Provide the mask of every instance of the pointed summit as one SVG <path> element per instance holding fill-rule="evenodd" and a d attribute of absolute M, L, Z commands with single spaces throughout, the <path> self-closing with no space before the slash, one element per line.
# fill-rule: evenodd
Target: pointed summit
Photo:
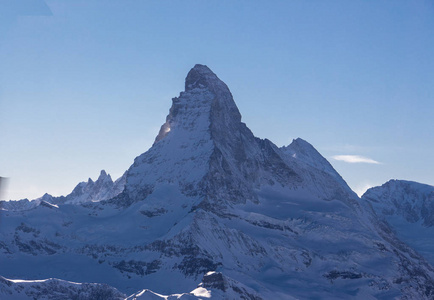
<path fill-rule="evenodd" d="M 97 182 L 108 181 L 108 182 L 112 182 L 112 179 L 109 173 L 108 175 L 105 170 L 101 170 L 100 174 L 97 180 Z"/>
<path fill-rule="evenodd" d="M 232 127 L 237 126 L 241 124 L 241 116 L 230 91 L 226 84 L 217 77 L 207 66 L 198 64 L 189 71 L 185 81 L 185 91 L 180 93 L 180 96 L 172 99 L 173 103 L 165 122 L 162 126 L 155 140 L 154 145 L 167 136 L 171 132 L 179 132 L 179 130 L 186 130 L 191 131 L 195 130 L 212 129 L 217 126 Z"/>
<path fill-rule="evenodd" d="M 172 105 L 165 122 L 162 126 L 151 149 L 138 157 L 128 171 L 124 195 L 127 203 L 143 200 L 162 184 L 177 182 L 181 193 L 188 195 L 195 195 L 207 202 L 221 202 L 224 198 L 234 203 L 243 203 L 248 200 L 257 201 L 257 196 L 252 190 L 263 182 L 278 182 L 282 184 L 299 181 L 296 174 L 286 165 L 278 153 L 278 148 L 268 141 L 259 141 L 241 120 L 241 115 L 226 84 L 222 81 L 206 66 L 197 64 L 189 72 L 185 81 L 185 89 L 179 96 L 172 99 Z M 270 160 L 279 165 L 279 170 L 270 168 Z"/>
<path fill-rule="evenodd" d="M 313 167 L 326 172 L 334 176 L 338 176 L 340 177 L 328 161 L 309 143 L 301 138 L 298 138 L 293 140 L 291 144 L 285 147 L 285 146 L 281 148 L 284 152 L 290 155 L 294 158 L 312 166 Z"/>
<path fill-rule="evenodd" d="M 205 65 L 196 65 L 188 74 L 185 82 L 186 90 L 174 99 L 168 115 L 153 145 L 148 151 L 137 157 L 127 173 L 126 183 L 121 202 L 126 205 L 143 200 L 160 188 L 167 184 L 176 185 L 181 194 L 198 197 L 202 203 L 200 207 L 215 211 L 223 209 L 227 203 L 246 203 L 246 201 L 258 202 L 259 198 L 256 190 L 263 186 L 278 184 L 293 189 L 305 187 L 320 198 L 334 199 L 339 194 L 354 200 L 356 196 L 332 167 L 311 145 L 299 138 L 285 149 L 280 149 L 268 140 L 257 139 L 246 125 L 241 122 L 241 115 L 227 86 Z M 311 182 L 318 182 L 318 168 L 321 172 L 322 189 L 318 189 Z"/>
<path fill-rule="evenodd" d="M 187 75 L 185 82 L 185 91 L 187 91 L 195 88 L 208 87 L 217 81 L 221 81 L 218 78 L 206 65 L 196 64 L 189 72 Z"/>
<path fill-rule="evenodd" d="M 195 89 L 207 89 L 219 98 L 223 97 L 224 98 L 232 98 L 232 96 L 229 89 L 225 83 L 217 77 L 217 75 L 209 68 L 205 65 L 197 64 L 188 72 L 185 82 L 185 92 L 189 92 Z"/>

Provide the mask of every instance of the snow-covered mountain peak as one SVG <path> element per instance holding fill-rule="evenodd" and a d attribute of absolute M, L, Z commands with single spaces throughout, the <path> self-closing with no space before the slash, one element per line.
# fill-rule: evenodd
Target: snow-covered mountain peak
<path fill-rule="evenodd" d="M 165 122 L 162 126 L 155 140 L 155 144 L 177 128 L 182 127 L 191 131 L 195 128 L 199 130 L 205 129 L 209 129 L 211 123 L 230 123 L 241 124 L 241 115 L 238 110 L 227 85 L 222 81 L 206 66 L 198 64 L 188 72 L 185 82 L 185 91 L 180 93 L 180 96 L 172 99 L 173 103 Z"/>
<path fill-rule="evenodd" d="M 388 222 L 399 238 L 411 246 L 426 258 L 432 264 L 434 264 L 434 245 L 431 240 L 434 234 L 434 186 L 419 183 L 410 181 L 398 180 L 391 180 L 380 186 L 371 188 L 362 196 L 362 200 L 368 202 L 374 209 L 377 215 L 384 219 Z"/>
<path fill-rule="evenodd" d="M 374 202 L 381 202 L 385 203 L 393 200 L 398 203 L 404 203 L 406 198 L 412 202 L 412 203 L 416 203 L 418 199 L 425 199 L 430 193 L 434 192 L 434 186 L 429 185 L 411 181 L 392 179 L 380 186 L 368 189 L 362 197 L 368 200 L 372 200 Z M 394 199 L 390 199 L 391 196 Z"/>
<path fill-rule="evenodd" d="M 153 145 L 148 151 L 137 157 L 127 173 L 125 192 L 115 202 L 123 206 L 143 200 L 155 190 L 159 185 L 168 183 L 178 185 L 182 194 L 199 196 L 204 207 L 221 210 L 222 198 L 226 203 L 244 203 L 248 200 L 258 202 L 258 196 L 255 191 L 264 185 L 278 184 L 292 188 L 307 188 L 320 197 L 333 199 L 337 194 L 335 190 L 344 188 L 347 193 L 352 193 L 350 189 L 329 163 L 308 143 L 300 139 L 295 140 L 294 143 L 282 150 L 269 141 L 256 138 L 247 126 L 241 122 L 241 115 L 227 86 L 207 66 L 197 65 L 188 73 L 185 84 L 187 88 L 174 99 L 168 115 Z M 312 186 L 312 181 L 321 181 L 327 186 L 327 192 Z M 314 174 L 318 169 L 327 174 L 328 179 L 322 179 Z M 303 170 L 307 164 L 310 171 Z M 299 163 L 293 155 L 300 159 Z"/>
<path fill-rule="evenodd" d="M 121 192 L 118 186 L 115 187 L 115 184 L 109 174 L 107 174 L 105 170 L 101 170 L 100 174 L 97 180 L 93 181 L 90 177 L 87 182 L 83 182 L 79 183 L 69 195 L 65 197 L 65 203 L 82 203 L 90 201 L 99 201 L 109 199 L 115 196 Z"/>
<path fill-rule="evenodd" d="M 177 183 L 185 193 L 203 191 L 203 180 L 210 171 L 213 156 L 224 156 L 227 160 L 234 159 L 245 159 L 249 156 L 246 151 L 259 152 L 259 148 L 252 133 L 241 121 L 241 116 L 228 88 L 207 66 L 197 65 L 188 74 L 186 80 L 186 89 L 177 97 L 172 99 L 172 105 L 168 115 L 157 136 L 153 146 L 145 153 L 136 158 L 134 163 L 128 171 L 125 194 L 129 200 L 138 201 L 143 199 L 152 192 L 157 183 Z"/>
<path fill-rule="evenodd" d="M 311 144 L 301 138 L 297 138 L 292 141 L 292 143 L 287 146 L 281 148 L 284 152 L 290 155 L 294 158 L 310 165 L 316 168 L 327 172 L 331 174 L 337 173 L 330 164 Z"/>
<path fill-rule="evenodd" d="M 381 186 L 372 188 L 366 191 L 362 198 L 372 204 L 379 215 L 381 214 L 387 217 L 392 216 L 403 218 L 406 222 L 413 223 L 420 223 L 426 227 L 434 227 L 434 187 L 432 186 L 415 182 L 400 180 L 390 180 Z"/>
<path fill-rule="evenodd" d="M 327 160 L 309 143 L 301 138 L 297 138 L 292 141 L 292 143 L 287 146 L 281 147 L 281 150 L 295 159 L 327 173 L 331 175 L 337 179 L 342 182 L 343 180 L 341 177 Z"/>
<path fill-rule="evenodd" d="M 185 80 L 185 91 L 189 91 L 198 88 L 208 88 L 213 90 L 219 86 L 225 85 L 217 76 L 217 75 L 210 70 L 206 65 L 197 64 L 189 71 Z"/>

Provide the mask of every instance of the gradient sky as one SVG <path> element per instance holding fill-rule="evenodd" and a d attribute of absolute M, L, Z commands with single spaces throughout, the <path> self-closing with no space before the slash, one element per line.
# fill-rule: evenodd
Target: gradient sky
<path fill-rule="evenodd" d="M 380 185 L 390 179 L 406 179 L 434 185 L 434 1 L 212 1 L 169 1 L 7 0 L 0 5 L 0 175 L 9 178 L 3 199 L 37 198 L 47 192 L 53 195 L 67 195 L 78 182 L 97 177 L 103 168 L 116 179 L 132 164 L 134 158 L 150 147 L 171 106 L 171 98 L 182 92 L 186 73 L 197 63 L 206 64 L 229 86 L 246 124 L 256 136 L 269 139 L 279 146 L 286 145 L 299 136 L 311 143 L 322 155 L 326 157 L 354 190 L 359 193 L 370 186 Z"/>

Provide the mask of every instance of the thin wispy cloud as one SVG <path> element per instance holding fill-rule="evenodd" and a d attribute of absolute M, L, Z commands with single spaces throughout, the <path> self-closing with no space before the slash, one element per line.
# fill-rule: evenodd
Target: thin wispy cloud
<path fill-rule="evenodd" d="M 377 164 L 381 164 L 381 163 L 375 160 L 363 156 L 355 155 L 336 155 L 331 157 L 335 160 L 342 161 L 349 163 L 360 163 Z"/>

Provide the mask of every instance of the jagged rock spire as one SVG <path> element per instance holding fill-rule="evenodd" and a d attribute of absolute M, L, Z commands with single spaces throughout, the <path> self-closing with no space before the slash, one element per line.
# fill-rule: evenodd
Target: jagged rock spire
<path fill-rule="evenodd" d="M 230 91 L 226 84 L 222 81 L 205 65 L 196 64 L 188 73 L 185 82 L 185 91 L 181 92 L 180 96 L 172 99 L 173 103 L 165 122 L 162 126 L 155 140 L 154 144 L 161 140 L 177 126 L 182 126 L 183 120 L 191 125 L 194 120 L 204 113 L 208 114 L 211 122 L 208 126 L 216 127 L 216 123 L 231 125 L 238 125 L 241 121 L 241 116 Z M 207 124 L 198 124 L 203 126 Z"/>
<path fill-rule="evenodd" d="M 212 87 L 214 83 L 221 80 L 205 65 L 197 64 L 188 72 L 185 82 L 185 91 L 191 90 L 195 88 Z"/>

